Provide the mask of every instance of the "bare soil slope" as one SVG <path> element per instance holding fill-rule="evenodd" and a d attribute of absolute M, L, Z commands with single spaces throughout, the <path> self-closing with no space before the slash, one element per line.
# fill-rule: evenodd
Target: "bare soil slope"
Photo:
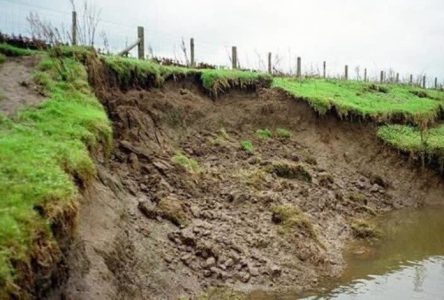
<path fill-rule="evenodd" d="M 258 94 L 233 92 L 216 100 L 210 99 L 190 82 L 184 81 L 180 83 L 167 83 L 163 89 L 121 91 L 110 87 L 95 90 L 105 105 L 114 124 L 115 144 L 111 160 L 98 158 L 99 180 L 83 189 L 78 233 L 68 260 L 72 273 L 61 293 L 71 299 L 174 299 L 183 295 L 197 295 L 209 287 L 226 286 L 243 291 L 254 289 L 306 289 L 315 285 L 320 276 L 338 274 L 343 267 L 341 250 L 345 240 L 354 237 L 350 224 L 356 219 L 407 206 L 419 206 L 428 201 L 440 201 L 444 188 L 439 177 L 429 170 L 421 170 L 380 144 L 375 137 L 373 125 L 342 122 L 331 116 L 319 117 L 304 103 L 298 102 L 272 90 L 260 90 Z M 291 138 L 260 139 L 255 134 L 257 129 L 267 128 L 273 131 L 279 127 L 291 130 Z M 200 172 L 189 172 L 170 159 L 179 151 L 198 162 Z M 252 140 L 255 154 L 247 154 L 240 146 L 241 140 Z M 291 222 L 276 208 L 294 208 Z"/>
<path fill-rule="evenodd" d="M 22 57 L 8 57 L 7 61 L 0 65 L 0 112 L 1 112 L 9 116 L 13 115 L 20 107 L 24 106 L 35 105 L 41 102 L 44 98 L 38 91 L 37 87 L 32 79 L 32 73 L 38 61 L 38 58 L 34 56 L 26 56 Z"/>

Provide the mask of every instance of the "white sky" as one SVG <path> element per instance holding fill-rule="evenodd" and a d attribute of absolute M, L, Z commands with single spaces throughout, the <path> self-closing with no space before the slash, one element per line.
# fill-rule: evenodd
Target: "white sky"
<path fill-rule="evenodd" d="M 232 45 L 237 45 L 241 64 L 247 67 L 258 67 L 258 53 L 264 61 L 269 50 L 280 55 L 283 60 L 281 67 L 288 70 L 290 66 L 294 69 L 295 57 L 302 56 L 304 70 L 320 68 L 323 60 L 327 61 L 329 73 L 334 74 L 342 72 L 344 64 L 349 64 L 352 75 L 355 67 L 368 68 L 371 75 L 376 77 L 379 70 L 391 68 L 403 75 L 426 73 L 429 79 L 436 76 L 444 83 L 444 0 L 247 0 L 96 0 L 90 1 L 103 10 L 101 28 L 107 33 L 113 49 L 119 49 L 136 38 L 136 25 L 144 25 L 147 39 L 156 55 L 180 57 L 179 44 L 183 36 L 187 41 L 191 37 L 195 37 L 197 61 L 228 65 L 227 53 Z M 26 33 L 28 27 L 24 18 L 30 11 L 35 11 L 55 24 L 63 22 L 69 25 L 71 7 L 68 0 L 0 0 L 0 31 Z M 79 7 L 82 0 L 76 0 Z"/>

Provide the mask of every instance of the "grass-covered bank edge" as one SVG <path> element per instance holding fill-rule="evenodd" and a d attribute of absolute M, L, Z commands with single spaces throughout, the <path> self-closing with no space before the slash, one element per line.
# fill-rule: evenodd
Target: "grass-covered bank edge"
<path fill-rule="evenodd" d="M 196 69 L 177 66 L 168 66 L 159 64 L 149 60 L 141 60 L 116 56 L 102 56 L 102 60 L 109 71 L 113 73 L 119 86 L 124 88 L 135 87 L 161 87 L 167 80 L 177 80 L 187 78 L 197 79 L 201 86 L 211 95 L 216 97 L 232 89 L 254 90 L 260 87 L 270 87 L 271 83 L 273 79 L 271 75 L 265 73 L 248 71 L 221 69 Z"/>
<path fill-rule="evenodd" d="M 379 123 L 405 123 L 414 124 L 423 127 L 428 127 L 437 121 L 443 112 L 444 102 L 444 92 L 436 90 L 426 90 L 408 85 L 394 84 L 378 84 L 367 82 L 349 81 L 330 79 L 314 79 L 274 78 L 272 87 L 282 91 L 292 97 L 305 101 L 316 111 L 321 115 L 334 110 L 340 118 L 346 118 L 367 120 Z"/>
<path fill-rule="evenodd" d="M 112 137 L 111 125 L 104 109 L 90 89 L 84 65 L 68 53 L 54 49 L 47 52 L 38 52 L 1 45 L 0 52 L 8 56 L 39 54 L 41 60 L 34 76 L 35 81 L 40 84 L 47 95 L 47 99 L 37 107 L 24 109 L 11 119 L 0 116 L 0 299 L 38 297 L 40 287 L 36 285 L 36 278 L 39 274 L 45 277 L 61 259 L 60 246 L 57 241 L 57 235 L 66 235 L 73 228 L 78 205 L 76 200 L 78 189 L 75 182 L 86 182 L 95 176 L 95 167 L 90 152 L 101 150 L 107 153 L 111 147 Z"/>
<path fill-rule="evenodd" d="M 403 153 L 407 153 L 414 158 L 421 161 L 422 165 L 435 165 L 439 170 L 441 174 L 444 172 L 444 123 L 441 123 L 434 127 L 427 129 L 422 129 L 418 127 L 396 124 L 388 124 L 378 127 L 377 136 L 387 145 Z"/>

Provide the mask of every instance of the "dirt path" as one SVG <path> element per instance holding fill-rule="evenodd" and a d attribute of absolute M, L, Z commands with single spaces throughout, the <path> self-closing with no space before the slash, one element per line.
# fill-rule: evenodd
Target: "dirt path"
<path fill-rule="evenodd" d="M 264 90 L 259 95 L 233 93 L 215 101 L 208 98 L 191 85 L 184 83 L 147 91 L 130 91 L 126 93 L 110 90 L 99 94 L 113 121 L 115 136 L 114 150 L 110 160 L 99 159 L 98 180 L 83 191 L 78 234 L 68 262 L 71 267 L 71 277 L 62 293 L 69 299 L 175 299 L 184 295 L 195 296 L 210 287 L 223 286 L 243 291 L 255 289 L 305 289 L 315 286 L 320 276 L 338 274 L 343 268 L 341 251 L 344 241 L 352 237 L 351 222 L 357 218 L 362 218 L 407 206 L 419 206 L 428 201 L 441 201 L 444 188 L 440 178 L 428 170 L 421 171 L 395 153 L 387 150 L 375 137 L 373 125 L 342 122 L 331 116 L 320 118 L 304 103 L 298 102 L 272 90 Z M 172 163 L 171 158 L 178 150 L 198 162 L 201 172 L 193 175 Z M 273 211 L 275 206 L 296 207 L 301 211 L 291 228 L 287 228 Z M 262 128 L 275 129 L 279 127 L 286 128 L 292 132 L 291 138 L 262 140 L 256 137 L 255 130 Z M 285 172 L 275 171 L 276 162 L 288 166 L 301 166 L 311 177 Z M 238 146 L 241 140 L 251 140 L 255 146 L 254 155 L 247 154 Z"/>
<path fill-rule="evenodd" d="M 37 57 L 30 57 L 10 58 L 8 57 L 6 62 L 0 65 L 0 111 L 8 116 L 11 116 L 15 114 L 20 107 L 31 105 L 35 105 L 43 101 L 44 97 L 38 93 L 35 85 L 32 79 L 32 73 L 38 61 Z"/>

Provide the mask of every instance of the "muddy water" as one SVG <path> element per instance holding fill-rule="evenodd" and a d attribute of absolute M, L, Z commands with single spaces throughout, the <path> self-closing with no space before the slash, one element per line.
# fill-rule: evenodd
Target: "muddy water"
<path fill-rule="evenodd" d="M 256 299 L 356 299 L 444 299 L 444 207 L 429 207 L 424 209 L 397 211 L 377 220 L 384 234 L 384 238 L 378 242 L 356 242 L 348 247 L 345 256 L 348 266 L 340 279 L 323 282 L 318 290 L 305 295 L 289 294 L 262 295 L 258 293 L 249 298 Z"/>

